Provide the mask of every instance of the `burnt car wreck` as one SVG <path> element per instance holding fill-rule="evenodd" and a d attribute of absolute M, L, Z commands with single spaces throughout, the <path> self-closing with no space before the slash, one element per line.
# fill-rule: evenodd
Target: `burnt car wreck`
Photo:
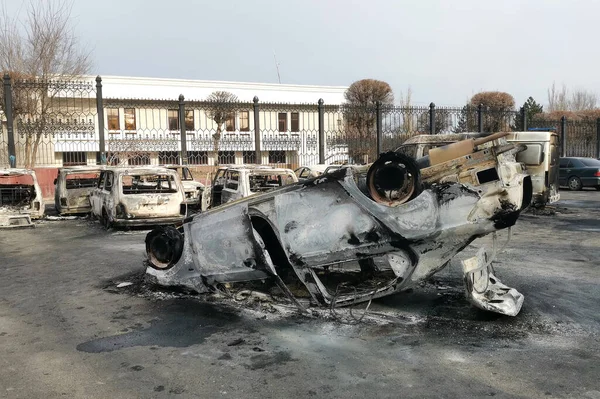
<path fill-rule="evenodd" d="M 28 169 L 0 169 L 0 228 L 25 227 L 35 227 L 31 220 L 43 218 L 44 214 L 44 205 L 42 193 L 36 177 L 35 171 Z"/>
<path fill-rule="evenodd" d="M 237 200 L 186 220 L 181 228 L 160 227 L 147 234 L 146 243 L 148 260 L 147 275 L 161 285 L 187 287 L 201 294 L 217 290 L 223 285 L 260 280 L 275 284 L 288 299 L 302 309 L 312 305 L 331 307 L 349 305 L 396 293 L 428 278 L 445 267 L 451 259 L 475 239 L 514 225 L 520 213 L 531 202 L 532 188 L 530 178 L 515 159 L 516 146 L 506 142 L 504 132 L 490 136 L 449 145 L 430 152 L 430 159 L 419 164 L 411 157 L 397 152 L 384 153 L 370 166 L 347 168 L 261 194 Z M 520 311 L 524 297 L 517 291 L 503 285 L 492 273 L 491 265 L 496 251 L 489 253 L 483 247 L 477 256 L 462 262 L 468 299 L 478 308 L 514 316 Z"/>

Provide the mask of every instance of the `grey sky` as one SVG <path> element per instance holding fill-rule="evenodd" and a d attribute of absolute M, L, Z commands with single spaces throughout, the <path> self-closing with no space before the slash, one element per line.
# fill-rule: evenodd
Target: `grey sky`
<path fill-rule="evenodd" d="M 273 51 L 279 60 L 282 83 L 334 85 L 347 85 L 360 78 L 376 78 L 389 82 L 397 97 L 410 86 L 415 104 L 462 105 L 473 94 L 481 90 L 509 91 L 520 104 L 530 95 L 543 104 L 547 102 L 546 90 L 553 82 L 600 93 L 600 80 L 596 71 L 600 61 L 600 54 L 592 45 L 600 34 L 597 19 L 600 14 L 600 0 L 509 0 L 495 1 L 473 0 L 395 0 L 342 1 L 338 0 L 211 0 L 99 0 L 75 0 L 73 12 L 77 32 L 85 45 L 93 48 L 94 74 L 259 82 L 277 82 Z M 5 2 L 9 11 L 18 10 L 23 0 L 0 0 Z"/>

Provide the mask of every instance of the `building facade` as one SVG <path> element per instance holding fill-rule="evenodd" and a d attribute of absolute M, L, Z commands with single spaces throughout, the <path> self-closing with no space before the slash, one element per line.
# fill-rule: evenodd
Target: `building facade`
<path fill-rule="evenodd" d="M 136 165 L 185 163 L 198 166 L 213 166 L 217 163 L 256 163 L 256 140 L 259 139 L 260 163 L 284 165 L 291 167 L 318 162 L 319 140 L 319 100 L 322 99 L 321 112 L 326 130 L 332 133 L 341 128 L 342 118 L 336 107 L 343 102 L 345 87 L 227 82 L 108 76 L 101 78 L 87 76 L 77 82 L 14 82 L 12 86 L 13 97 L 17 102 L 33 98 L 37 101 L 33 107 L 28 102 L 18 109 L 30 108 L 14 115 L 14 126 L 17 161 L 20 166 L 61 166 L 95 164 L 106 158 L 107 163 Z M 344 157 L 344 146 L 331 145 L 327 152 L 329 160 Z M 230 93 L 225 100 L 207 101 L 212 93 Z M 183 136 L 187 150 L 187 159 L 181 159 Z M 6 141 L 5 128 L 1 140 Z M 185 137 L 181 131 L 182 124 L 185 129 Z"/>

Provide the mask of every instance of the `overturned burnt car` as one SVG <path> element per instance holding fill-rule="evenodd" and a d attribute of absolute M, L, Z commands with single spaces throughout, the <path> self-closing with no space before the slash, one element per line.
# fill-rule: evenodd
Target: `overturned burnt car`
<path fill-rule="evenodd" d="M 502 133 L 438 148 L 430 153 L 431 159 L 419 166 L 413 158 L 398 152 L 383 153 L 372 165 L 359 168 L 344 168 L 312 179 L 232 202 L 186 220 L 181 228 L 164 227 L 153 230 L 145 237 L 149 264 L 146 273 L 162 285 L 183 286 L 201 293 L 220 288 L 221 284 L 262 280 L 274 282 L 293 303 L 302 308 L 310 304 L 330 307 L 348 305 L 395 293 L 426 279 L 446 266 L 453 257 L 475 239 L 511 226 L 515 223 L 521 211 L 530 203 L 532 192 L 531 180 L 514 157 L 515 145 L 507 144 Z M 494 256 L 483 249 L 476 256 L 463 262 L 464 277 L 468 300 L 480 308 L 509 315 L 517 315 L 524 298 L 518 291 L 505 286 L 493 275 L 491 266 Z M 297 293 L 301 290 L 307 292 L 306 299 Z"/>
<path fill-rule="evenodd" d="M 34 227 L 32 220 L 44 217 L 44 205 L 42 193 L 36 177 L 35 171 L 28 169 L 0 169 L 0 228 L 21 227 Z"/>

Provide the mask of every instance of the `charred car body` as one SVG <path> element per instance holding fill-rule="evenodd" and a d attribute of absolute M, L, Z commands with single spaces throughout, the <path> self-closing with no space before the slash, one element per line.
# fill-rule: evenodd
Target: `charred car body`
<path fill-rule="evenodd" d="M 38 219 L 44 217 L 44 204 L 41 189 L 39 185 L 34 171 L 27 169 L 0 169 L 0 227 L 9 227 L 32 226 L 32 219 Z"/>
<path fill-rule="evenodd" d="M 520 146 L 519 150 L 515 155 L 516 161 L 525 164 L 527 172 L 532 179 L 533 191 L 532 204 L 538 206 L 554 203 L 560 199 L 559 190 L 559 153 L 558 148 L 559 142 L 558 133 L 550 131 L 528 131 L 524 132 L 510 132 L 506 137 L 507 142 Z M 457 133 L 453 134 L 417 135 L 407 140 L 398 150 L 415 158 L 420 159 L 427 156 L 430 150 L 466 139 L 476 139 L 482 137 L 482 133 Z"/>
<path fill-rule="evenodd" d="M 184 286 L 201 293 L 218 288 L 220 284 L 270 279 L 299 307 L 305 306 L 289 286 L 305 288 L 311 304 L 331 307 L 352 304 L 398 292 L 426 279 L 443 268 L 459 252 L 475 239 L 511 226 L 515 223 L 521 210 L 529 204 L 532 192 L 531 181 L 514 158 L 515 145 L 508 145 L 501 134 L 470 142 L 471 151 L 454 151 L 452 145 L 439 149 L 447 160 L 420 169 L 412 157 L 396 152 L 384 153 L 373 165 L 360 168 L 345 168 L 310 180 L 232 202 L 190 219 L 180 229 L 166 228 L 152 230 L 145 238 L 149 264 L 146 272 L 160 284 Z M 493 274 L 490 264 L 494 256 L 484 250 L 462 264 L 468 299 L 479 308 L 515 316 L 521 308 L 523 296 L 515 290 L 502 285 Z"/>
<path fill-rule="evenodd" d="M 99 176 L 104 167 L 98 166 L 77 166 L 69 167 L 59 168 L 57 177 L 55 181 L 55 208 L 60 215 L 91 213 L 91 206 L 89 196 L 91 191 L 96 188 Z"/>
<path fill-rule="evenodd" d="M 185 195 L 185 203 L 190 210 L 199 211 L 205 211 L 209 207 L 211 198 L 210 195 L 210 189 L 207 189 L 204 184 L 194 180 L 194 178 L 189 168 L 183 165 L 170 165 L 159 165 L 160 167 L 164 167 L 178 172 L 183 188 Z"/>
<path fill-rule="evenodd" d="M 212 206 L 216 206 L 280 187 L 298 182 L 298 178 L 292 170 L 283 168 L 276 168 L 267 166 L 247 165 L 231 165 L 219 167 L 213 180 L 212 193 Z"/>
<path fill-rule="evenodd" d="M 99 218 L 105 227 L 116 226 L 130 226 L 172 224 L 181 223 L 186 213 L 186 206 L 184 202 L 184 194 L 181 182 L 176 171 L 158 167 L 132 167 L 130 168 L 108 168 L 101 172 L 97 185 L 90 194 L 90 201 L 92 208 L 92 216 Z"/>

